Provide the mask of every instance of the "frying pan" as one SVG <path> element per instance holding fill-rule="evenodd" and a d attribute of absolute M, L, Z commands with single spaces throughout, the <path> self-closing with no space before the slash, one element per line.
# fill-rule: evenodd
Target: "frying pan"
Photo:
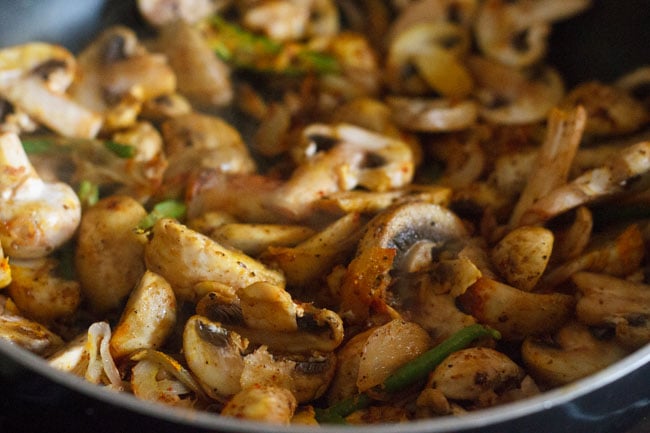
<path fill-rule="evenodd" d="M 314 429 L 296 426 L 282 427 L 254 423 L 187 410 L 177 410 L 139 400 L 128 394 L 113 392 L 86 382 L 78 377 L 52 369 L 43 359 L 0 340 L 0 411 L 0 431 L 55 430 L 58 425 L 69 431 L 117 432 L 144 431 L 171 432 L 296 432 L 308 430 L 326 433 L 524 433 L 579 432 L 600 433 L 621 432 L 648 433 L 650 426 L 650 344 L 628 357 L 589 377 L 529 399 L 457 417 L 445 417 L 402 424 L 358 427 L 324 426 Z M 549 62 L 559 68 L 569 86 L 581 81 L 596 79 L 609 81 L 637 66 L 650 63 L 650 0 L 597 0 L 587 13 L 555 25 L 550 41 Z M 84 0 L 72 3 L 68 0 L 0 1 L 0 47 L 35 40 L 62 43 L 73 51 L 80 50 L 100 29 L 119 22 L 138 29 L 145 28 L 137 15 L 134 1 Z"/>

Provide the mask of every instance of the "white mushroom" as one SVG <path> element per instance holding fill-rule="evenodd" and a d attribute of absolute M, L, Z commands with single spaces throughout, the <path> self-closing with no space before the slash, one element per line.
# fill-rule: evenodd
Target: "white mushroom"
<path fill-rule="evenodd" d="M 451 99 L 435 98 L 399 97 L 388 97 L 387 102 L 391 109 L 394 122 L 407 130 L 423 132 L 448 132 L 466 129 L 475 124 L 479 110 L 477 103 L 469 99 L 456 101 Z"/>
<path fill-rule="evenodd" d="M 11 265 L 12 280 L 7 288 L 7 292 L 20 311 L 29 317 L 42 323 L 50 323 L 58 319 L 70 318 L 76 311 L 81 302 L 81 292 L 79 283 L 74 280 L 65 279 L 56 275 L 58 261 L 52 258 L 39 258 L 30 260 L 12 260 Z"/>
<path fill-rule="evenodd" d="M 160 275 L 171 284 L 177 297 L 182 300 L 198 300 L 204 293 L 198 291 L 197 283 L 212 281 L 230 285 L 235 288 L 241 288 L 262 281 L 283 287 L 285 283 L 284 276 L 278 271 L 268 268 L 258 261 L 241 252 L 229 249 L 205 236 L 188 228 L 180 223 L 171 219 L 165 218 L 157 221 L 152 230 L 151 238 L 145 247 L 145 261 L 148 269 Z"/>
<path fill-rule="evenodd" d="M 596 372 L 621 359 L 630 352 L 615 341 L 596 338 L 587 326 L 572 322 L 563 327 L 549 340 L 542 338 L 530 337 L 525 339 L 522 345 L 521 352 L 523 361 L 530 374 L 541 384 L 556 386 L 567 384 Z"/>
<path fill-rule="evenodd" d="M 556 106 L 564 95 L 564 84 L 558 72 L 550 67 L 544 66 L 534 75 L 499 63 L 482 57 L 472 56 L 467 59 L 466 63 L 472 74 L 476 83 L 474 95 L 482 105 L 478 114 L 486 120 L 493 123 L 511 125 L 537 122 L 543 120 L 551 109 Z"/>
<path fill-rule="evenodd" d="M 479 7 L 475 24 L 475 34 L 479 48 L 486 56 L 496 59 L 502 63 L 518 67 L 528 66 L 539 61 L 546 53 L 547 38 L 551 22 L 572 16 L 584 10 L 591 4 L 591 0 L 553 0 L 541 2 L 533 0 L 519 0 L 515 1 L 499 0 L 486 0 Z"/>
<path fill-rule="evenodd" d="M 102 117 L 98 114 L 72 100 L 65 92 L 76 76 L 78 64 L 72 54 L 62 47 L 56 45 L 41 43 L 29 43 L 0 50 L 0 95 L 12 104 L 45 126 L 65 136 L 92 138 L 98 133 L 103 121 Z"/>
<path fill-rule="evenodd" d="M 15 134 L 7 133 L 0 135 L 0 198 L 2 205 L 0 209 L 0 240 L 4 251 L 9 257 L 22 258 L 36 258 L 45 256 L 61 246 L 73 237 L 81 218 L 81 205 L 75 192 L 69 185 L 59 182 L 48 183 L 40 179 L 28 158 L 19 139 Z"/>
<path fill-rule="evenodd" d="M 145 272 L 144 255 L 145 235 L 134 230 L 147 213 L 143 206 L 134 199 L 127 196 L 114 195 L 104 198 L 84 213 L 79 229 L 75 254 L 75 264 L 78 279 L 82 286 L 82 292 L 90 308 L 96 312 L 107 312 L 120 306 Z"/>
<path fill-rule="evenodd" d="M 118 323 L 112 334 L 110 342 L 111 352 L 115 358 L 120 358 L 141 349 L 157 349 L 163 344 L 171 333 L 176 322 L 177 316 L 176 300 L 171 286 L 161 277 L 150 271 L 146 271 L 131 294 Z"/>
<path fill-rule="evenodd" d="M 638 348 L 650 341 L 650 325 L 648 320 L 650 316 L 650 287 L 646 284 L 633 282 L 607 275 L 587 272 L 578 272 L 571 277 L 579 292 L 578 301 L 576 307 L 577 318 L 583 323 L 592 326 L 611 326 L 615 328 L 617 339 L 627 346 L 634 348 Z"/>
<path fill-rule="evenodd" d="M 36 354 L 43 356 L 47 356 L 58 350 L 64 343 L 63 339 L 59 336 L 40 323 L 12 313 L 4 311 L 4 305 L 0 310 L 0 340 L 10 343 Z"/>
<path fill-rule="evenodd" d="M 479 406 L 491 406 L 502 392 L 519 386 L 525 375 L 524 369 L 518 365 L 506 355 L 494 349 L 483 347 L 475 347 L 457 351 L 445 358 L 430 375 L 428 386 L 440 390 L 447 399 L 469 402 L 473 402 Z"/>
<path fill-rule="evenodd" d="M 575 300 L 573 296 L 561 293 L 546 293 L 526 292 L 488 278 L 482 277 L 462 295 L 458 298 L 463 310 L 475 317 L 478 322 L 486 324 L 498 330 L 506 340 L 521 340 L 529 335 L 538 335 L 554 331 L 563 325 L 573 314 Z"/>
<path fill-rule="evenodd" d="M 290 391 L 286 389 L 273 386 L 254 386 L 242 390 L 233 396 L 226 404 L 220 415 L 263 422 L 273 424 L 288 425 L 296 409 L 297 405 L 296 399 Z"/>
<path fill-rule="evenodd" d="M 139 13 L 143 16 L 148 23 L 154 26 L 160 26 L 182 20 L 191 23 L 196 22 L 218 11 L 229 4 L 231 0 L 138 0 L 137 5 Z"/>
<path fill-rule="evenodd" d="M 244 367 L 243 352 L 247 346 L 247 342 L 234 332 L 227 330 L 217 323 L 200 316 L 194 315 L 186 322 L 183 333 L 183 353 L 188 366 L 209 395 L 222 398 L 232 396 L 241 390 L 240 379 Z"/>

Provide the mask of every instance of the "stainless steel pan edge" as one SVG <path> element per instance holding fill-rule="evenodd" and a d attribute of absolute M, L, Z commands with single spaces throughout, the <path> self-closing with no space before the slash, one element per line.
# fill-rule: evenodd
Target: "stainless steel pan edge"
<path fill-rule="evenodd" d="M 641 413 L 646 413 L 650 407 L 650 344 L 628 357 L 587 378 L 529 399 L 457 417 L 449 416 L 401 424 L 391 424 L 354 427 L 354 433 L 501 433 L 508 432 L 527 433 L 553 433 L 563 431 L 597 433 L 619 432 L 633 424 Z M 5 341 L 0 341 L 0 376 L 13 374 L 10 365 L 17 365 L 66 389 L 70 389 L 110 405 L 177 425 L 189 426 L 216 432 L 261 432 L 296 433 L 301 432 L 338 433 L 351 432 L 350 426 L 325 426 L 315 427 L 293 426 L 278 426 L 249 422 L 191 410 L 171 408 L 139 400 L 129 394 L 116 392 L 91 384 L 78 377 L 51 368 L 45 360 Z"/>

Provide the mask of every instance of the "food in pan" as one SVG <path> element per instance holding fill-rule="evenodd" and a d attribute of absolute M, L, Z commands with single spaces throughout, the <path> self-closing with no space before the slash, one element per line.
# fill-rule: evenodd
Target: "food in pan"
<path fill-rule="evenodd" d="M 342 0 L 152 1 L 138 1 L 145 32 L 117 25 L 105 29 L 78 53 L 39 40 L 0 49 L 0 283 L 0 337 L 46 358 L 53 367 L 148 401 L 277 424 L 388 423 L 465 413 L 526 398 L 581 379 L 621 359 L 650 341 L 650 282 L 647 275 L 649 242 L 650 102 L 642 92 L 650 82 L 649 67 L 636 69 L 612 82 L 586 82 L 567 88 L 560 73 L 546 61 L 547 40 L 553 24 L 590 8 L 589 0 L 476 0 L 352 1 Z"/>

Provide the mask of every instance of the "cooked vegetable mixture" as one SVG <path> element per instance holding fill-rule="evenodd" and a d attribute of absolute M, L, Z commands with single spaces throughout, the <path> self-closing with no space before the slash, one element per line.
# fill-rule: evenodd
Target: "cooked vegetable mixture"
<path fill-rule="evenodd" d="M 465 413 L 533 396 L 597 372 L 650 342 L 650 98 L 650 64 L 610 82 L 585 82 L 568 89 L 561 75 L 545 59 L 552 24 L 588 9 L 590 0 L 193 0 L 140 0 L 137 4 L 146 32 L 115 25 L 105 29 L 80 52 L 37 41 L 0 50 L 0 337 L 43 357 L 53 366 L 97 384 L 160 403 L 276 424 L 387 423 Z"/>

